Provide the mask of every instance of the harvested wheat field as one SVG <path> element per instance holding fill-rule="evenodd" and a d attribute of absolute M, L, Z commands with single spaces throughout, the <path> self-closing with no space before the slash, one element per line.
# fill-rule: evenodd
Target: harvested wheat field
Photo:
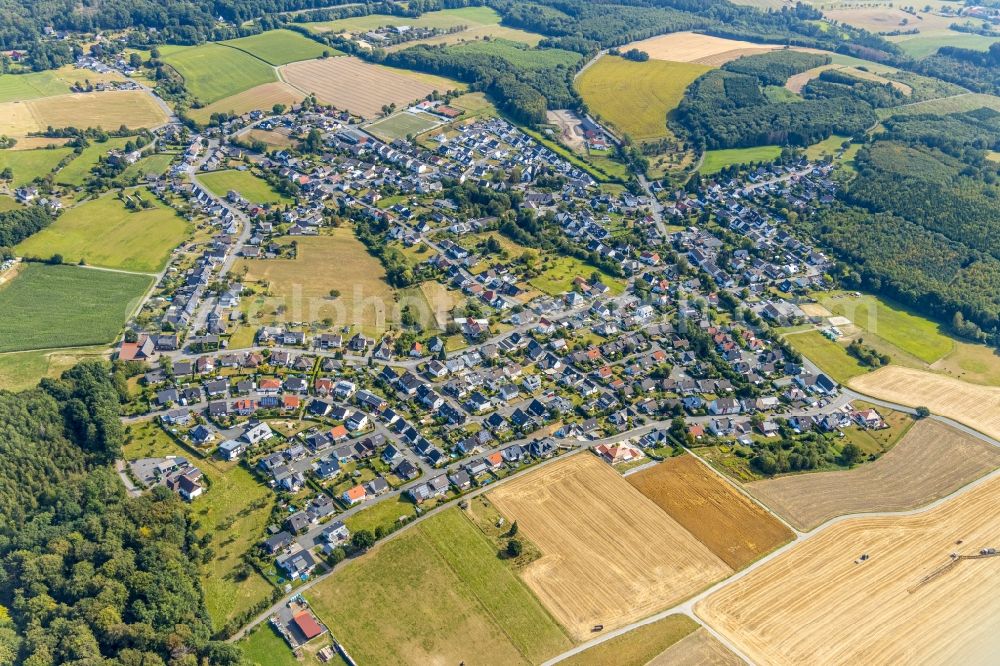
<path fill-rule="evenodd" d="M 794 538 L 794 533 L 772 515 L 736 489 L 693 456 L 688 454 L 670 459 L 643 471 L 626 477 L 629 483 L 665 511 L 728 565 L 737 571 L 760 557 Z"/>
<path fill-rule="evenodd" d="M 704 628 L 700 628 L 668 648 L 645 665 L 649 666 L 739 666 L 746 663 L 734 654 Z"/>
<path fill-rule="evenodd" d="M 149 93 L 137 90 L 125 90 L 74 94 L 43 98 L 24 102 L 41 129 L 48 127 L 99 127 L 109 130 L 116 130 L 122 125 L 132 128 L 150 128 L 166 122 L 166 114 Z"/>
<path fill-rule="evenodd" d="M 858 391 L 876 398 L 913 407 L 925 406 L 935 413 L 955 420 L 994 438 L 1000 439 L 1000 388 L 970 384 L 959 380 L 928 372 L 895 365 L 891 365 L 851 380 L 849 386 Z"/>
<path fill-rule="evenodd" d="M 834 64 L 825 64 L 791 76 L 787 80 L 784 87 L 797 94 L 801 93 L 806 84 L 813 79 L 817 78 L 822 72 L 831 69 L 837 69 L 841 66 Z"/>
<path fill-rule="evenodd" d="M 315 93 L 319 101 L 366 118 L 373 118 L 380 114 L 383 106 L 394 103 L 398 106 L 404 106 L 425 97 L 431 92 L 464 89 L 464 85 L 448 79 L 367 63 L 350 55 L 332 58 L 297 62 L 281 67 L 282 77 L 291 85 L 305 92 Z"/>
<path fill-rule="evenodd" d="M 993 583 L 1000 577 L 1000 557 L 959 561 L 954 567 L 942 570 L 951 553 L 975 554 L 982 548 L 1000 546 L 1000 478 L 994 477 L 967 492 L 926 511 L 913 515 L 847 519 L 830 527 L 696 604 L 695 613 L 755 662 L 763 664 L 993 664 L 1000 653 L 1000 598 Z M 941 575 L 920 584 L 932 571 Z M 870 559 L 860 563 L 860 555 L 867 554 Z"/>
<path fill-rule="evenodd" d="M 798 529 L 809 530 L 838 515 L 866 512 L 900 511 L 913 509 L 943 497 L 1000 466 L 1000 450 L 974 437 L 936 421 L 923 420 L 916 423 L 890 451 L 874 462 L 851 470 L 802 474 L 754 482 L 747 485 L 747 490 Z"/>
<path fill-rule="evenodd" d="M 269 110 L 276 104 L 282 104 L 289 107 L 304 100 L 305 94 L 286 83 L 280 82 L 272 82 L 256 86 L 250 89 L 222 99 L 198 109 L 192 109 L 188 114 L 198 122 L 207 122 L 213 113 L 232 113 L 238 115 L 254 110 Z"/>
<path fill-rule="evenodd" d="M 614 469 L 589 454 L 577 454 L 507 483 L 488 494 L 491 501 L 510 521 L 516 520 L 523 534 L 540 549 L 543 555 L 521 572 L 526 583 L 574 639 L 583 640 L 594 636 L 590 628 L 599 623 L 608 631 L 651 614 L 689 596 L 733 571 L 728 566 L 662 510 L 627 483 Z"/>
<path fill-rule="evenodd" d="M 694 62 L 714 66 L 718 66 L 742 56 L 768 52 L 782 47 L 778 45 L 757 44 L 745 41 L 728 39 L 688 32 L 678 32 L 658 36 L 631 43 L 620 49 L 624 51 L 633 48 L 646 52 L 653 59 L 683 62 Z"/>

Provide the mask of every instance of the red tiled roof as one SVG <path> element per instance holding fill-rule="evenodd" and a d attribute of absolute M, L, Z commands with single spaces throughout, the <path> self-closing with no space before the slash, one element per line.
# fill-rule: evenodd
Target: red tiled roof
<path fill-rule="evenodd" d="M 323 629 L 309 611 L 303 611 L 293 617 L 293 621 L 307 639 L 311 639 L 323 633 Z"/>

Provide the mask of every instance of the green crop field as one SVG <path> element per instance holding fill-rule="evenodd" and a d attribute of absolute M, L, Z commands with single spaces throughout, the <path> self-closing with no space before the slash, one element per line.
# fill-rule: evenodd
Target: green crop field
<path fill-rule="evenodd" d="M 312 588 L 305 594 L 316 612 L 359 663 L 477 663 L 487 654 L 489 663 L 518 664 L 538 663 L 571 647 L 569 639 L 530 592 L 511 567 L 498 557 L 494 546 L 460 511 L 453 509 L 426 520 Z"/>
<path fill-rule="evenodd" d="M 372 14 L 365 16 L 347 18 L 324 22 L 306 23 L 307 27 L 318 32 L 367 31 L 380 27 L 408 25 L 413 27 L 447 29 L 463 26 L 474 27 L 499 24 L 500 16 L 493 10 L 486 7 L 466 7 L 461 8 L 427 12 L 416 18 L 404 17 L 381 14 Z"/>
<path fill-rule="evenodd" d="M 258 204 L 283 204 L 292 203 L 292 199 L 278 193 L 264 180 L 248 171 L 232 170 L 223 170 L 198 175 L 198 180 L 207 188 L 218 196 L 225 197 L 229 191 L 236 191 L 249 201 Z"/>
<path fill-rule="evenodd" d="M 1000 40 L 1000 38 L 948 30 L 943 32 L 926 35 L 907 36 L 897 39 L 889 40 L 895 42 L 906 54 L 914 58 L 920 59 L 936 53 L 938 49 L 944 46 L 948 46 L 987 51 L 990 45 Z"/>
<path fill-rule="evenodd" d="M 746 164 L 751 162 L 772 161 L 781 155 L 781 148 L 777 146 L 760 146 L 758 147 L 715 150 L 706 151 L 700 170 L 704 174 L 708 175 L 716 173 L 729 166 L 737 164 Z"/>
<path fill-rule="evenodd" d="M 415 136 L 431 129 L 440 124 L 434 117 L 423 113 L 416 114 L 403 111 L 383 120 L 378 121 L 366 127 L 367 130 L 386 140 L 391 141 L 395 139 L 404 139 L 408 136 Z"/>
<path fill-rule="evenodd" d="M 927 100 L 922 102 L 892 108 L 876 109 L 877 115 L 881 118 L 893 116 L 931 114 L 944 115 L 974 110 L 985 107 L 1000 111 L 1000 97 L 987 94 L 967 93 L 953 96 Z"/>
<path fill-rule="evenodd" d="M 163 57 L 164 62 L 172 66 L 184 79 L 186 88 L 201 102 L 207 104 L 249 89 L 256 86 L 278 80 L 273 68 L 265 62 L 243 51 L 215 43 L 208 43 L 177 51 Z"/>
<path fill-rule="evenodd" d="M 90 174 L 91 170 L 97 163 L 100 157 L 106 155 L 111 149 L 120 149 L 130 140 L 123 137 L 109 139 L 103 143 L 93 142 L 75 158 L 55 175 L 54 179 L 57 183 L 73 186 L 82 186 Z"/>
<path fill-rule="evenodd" d="M 191 460 L 203 471 L 211 485 L 203 496 L 194 500 L 191 505 L 194 515 L 201 524 L 200 534 L 212 534 L 213 558 L 202 569 L 202 580 L 207 608 L 215 630 L 221 630 L 235 615 L 269 597 L 272 591 L 271 585 L 255 571 L 241 581 L 234 574 L 243 562 L 243 555 L 263 537 L 275 498 L 270 489 L 258 482 L 248 470 L 238 464 L 207 458 Z M 173 455 L 182 455 L 192 459 L 193 454 L 181 447 L 157 425 L 148 421 L 130 427 L 124 453 L 127 459 Z"/>
<path fill-rule="evenodd" d="M 71 148 L 58 148 L 54 149 L 14 150 L 0 150 L 0 170 L 10 168 L 13 172 L 13 185 L 17 187 L 30 182 L 36 178 L 48 175 L 58 164 L 61 160 L 73 152 Z"/>
<path fill-rule="evenodd" d="M 51 225 L 30 237 L 16 247 L 18 255 L 45 259 L 57 253 L 62 255 L 67 263 L 77 263 L 82 260 L 89 265 L 139 272 L 156 273 L 166 264 L 173 249 L 183 241 L 190 231 L 190 224 L 172 209 L 163 204 L 144 188 L 128 191 L 130 195 L 136 193 L 153 206 L 146 209 L 131 211 L 112 193 L 68 209 Z"/>
<path fill-rule="evenodd" d="M 6 74 L 0 75 L 0 102 L 8 102 L 25 100 L 69 93 L 70 87 L 52 71 L 44 71 L 25 74 Z"/>
<path fill-rule="evenodd" d="M 487 41 L 468 42 L 453 46 L 445 47 L 448 51 L 483 54 L 503 58 L 517 67 L 529 69 L 538 69 L 549 68 L 561 65 L 569 67 L 577 63 L 582 56 L 574 52 L 556 48 L 550 49 L 531 48 L 521 43 L 502 39 Z"/>
<path fill-rule="evenodd" d="M 29 264 L 21 269 L 17 277 L 0 290 L 0 352 L 106 344 L 116 339 L 124 323 L 152 282 L 152 278 L 146 275 L 130 274 L 68 266 Z"/>
<path fill-rule="evenodd" d="M 680 102 L 687 87 L 698 77 L 712 68 L 704 65 L 653 60 L 641 63 L 614 56 L 604 56 L 582 73 L 575 84 L 590 110 L 619 130 L 638 142 L 668 136 L 669 132 L 666 125 L 667 116 Z"/>
<path fill-rule="evenodd" d="M 274 66 L 279 66 L 291 62 L 322 57 L 324 51 L 331 55 L 338 55 L 339 51 L 300 34 L 286 29 L 278 29 L 247 37 L 221 42 L 223 44 L 247 53 Z"/>

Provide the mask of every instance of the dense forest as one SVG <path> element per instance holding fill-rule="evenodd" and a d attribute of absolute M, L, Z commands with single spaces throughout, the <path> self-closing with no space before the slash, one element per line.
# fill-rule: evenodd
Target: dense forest
<path fill-rule="evenodd" d="M 0 212 L 0 249 L 12 247 L 50 224 L 53 218 L 44 207 L 38 206 Z"/>
<path fill-rule="evenodd" d="M 0 663 L 23 663 L 31 666 L 56 663 L 123 664 L 238 664 L 241 658 L 240 649 L 210 640 L 210 627 L 197 574 L 189 556 L 197 547 L 195 525 L 186 507 L 174 494 L 164 490 L 139 498 L 128 498 L 112 467 L 126 436 L 119 418 L 119 402 L 124 395 L 127 367 L 89 361 L 67 372 L 58 380 L 44 379 L 39 388 L 16 394 L 0 391 L 0 451 L 4 460 L 0 480 Z"/>

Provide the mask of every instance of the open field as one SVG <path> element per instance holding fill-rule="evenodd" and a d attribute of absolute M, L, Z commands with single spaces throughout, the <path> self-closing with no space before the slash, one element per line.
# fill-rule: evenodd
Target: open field
<path fill-rule="evenodd" d="M 162 269 L 174 248 L 180 244 L 191 230 L 190 224 L 172 209 L 163 205 L 147 189 L 128 190 L 130 196 L 138 193 L 142 199 L 153 204 L 149 209 L 130 211 L 120 199 L 110 194 L 68 209 L 51 225 L 28 238 L 15 248 L 19 255 L 47 258 L 56 253 L 62 254 L 66 263 L 77 263 L 81 260 L 90 265 L 140 272 L 154 273 Z"/>
<path fill-rule="evenodd" d="M 837 382 L 843 384 L 858 376 L 862 375 L 870 370 L 847 352 L 845 346 L 826 337 L 816 330 L 789 333 L 784 336 L 786 341 L 796 350 L 815 364 Z"/>
<path fill-rule="evenodd" d="M 739 666 L 745 663 L 704 628 L 699 628 L 649 661 L 645 666 Z"/>
<path fill-rule="evenodd" d="M 901 366 L 891 365 L 880 369 L 873 373 L 853 379 L 849 385 L 856 390 L 873 397 L 914 407 L 925 406 L 935 413 L 952 419 L 995 438 L 1000 438 L 1000 388 L 975 385 L 945 376 Z"/>
<path fill-rule="evenodd" d="M 388 51 L 400 50 L 417 44 L 436 45 L 450 45 L 468 42 L 491 40 L 505 40 L 522 43 L 528 46 L 535 47 L 543 39 L 543 35 L 515 28 L 495 24 L 472 27 L 458 32 L 444 34 L 429 38 L 416 40 L 389 47 Z"/>
<path fill-rule="evenodd" d="M 915 35 L 907 35 L 889 38 L 889 41 L 895 42 L 906 54 L 914 58 L 922 58 L 936 53 L 938 49 L 944 46 L 950 46 L 985 51 L 995 42 L 1000 41 L 997 37 L 993 37 L 944 29 L 939 29 L 931 32 Z"/>
<path fill-rule="evenodd" d="M 987 94 L 967 93 L 954 96 L 928 100 L 901 106 L 877 110 L 877 115 L 881 118 L 893 116 L 930 114 L 944 115 L 974 110 L 985 107 L 1000 111 L 1000 97 Z"/>
<path fill-rule="evenodd" d="M 17 277 L 0 290 L 0 352 L 107 344 L 117 337 L 123 324 L 153 280 L 146 275 L 126 274 L 68 266 L 30 264 L 23 267 Z"/>
<path fill-rule="evenodd" d="M 319 321 L 330 317 L 338 325 L 356 324 L 369 335 L 384 331 L 388 323 L 400 320 L 395 292 L 385 280 L 385 272 L 382 266 L 355 237 L 352 228 L 334 228 L 332 235 L 297 239 L 298 254 L 296 259 L 255 260 L 240 260 L 236 267 L 238 273 L 245 266 L 248 270 L 244 283 L 265 280 L 268 284 L 269 297 L 244 298 L 249 324 L 285 321 Z M 342 293 L 333 300 L 328 293 L 335 288 Z"/>
<path fill-rule="evenodd" d="M 891 450 L 874 462 L 849 470 L 794 475 L 754 482 L 746 485 L 748 491 L 800 530 L 811 530 L 835 516 L 854 513 L 911 510 L 927 504 L 952 492 L 1000 466 L 1000 450 L 972 436 L 933 420 L 924 420 L 915 424 Z"/>
<path fill-rule="evenodd" d="M 270 518 L 274 495 L 270 489 L 258 482 L 248 470 L 238 464 L 222 462 L 211 458 L 199 459 L 176 443 L 156 424 L 148 421 L 130 427 L 124 454 L 127 459 L 173 455 L 185 456 L 201 469 L 211 484 L 205 494 L 192 502 L 191 508 L 201 526 L 199 534 L 211 534 L 214 554 L 210 562 L 200 570 L 207 608 L 216 632 L 240 612 L 269 597 L 273 587 L 254 570 L 242 581 L 235 573 L 241 568 L 243 555 L 259 541 Z"/>
<path fill-rule="evenodd" d="M 368 63 L 351 56 L 299 62 L 284 66 L 281 73 L 287 82 L 303 91 L 316 94 L 319 101 L 367 118 L 372 118 L 380 114 L 382 106 L 394 103 L 401 107 L 424 97 L 435 90 L 441 92 L 464 89 L 464 85 L 452 80 Z M 366 81 L 366 86 L 357 86 L 356 81 Z"/>
<path fill-rule="evenodd" d="M 157 153 L 153 154 L 148 154 L 133 164 L 129 165 L 121 174 L 120 179 L 128 179 L 134 176 L 142 178 L 150 174 L 161 176 L 167 171 L 176 154 L 170 153 Z"/>
<path fill-rule="evenodd" d="M 297 61 L 322 57 L 325 51 L 328 55 L 337 55 L 339 52 L 299 33 L 284 29 L 277 29 L 242 38 L 221 42 L 221 44 L 243 51 L 271 65 L 278 66 Z"/>
<path fill-rule="evenodd" d="M 54 179 L 57 183 L 74 186 L 82 186 L 91 173 L 92 168 L 96 165 L 100 157 L 105 155 L 113 149 L 120 149 L 128 142 L 129 138 L 119 137 L 113 137 L 104 142 L 93 142 L 55 175 Z"/>
<path fill-rule="evenodd" d="M 271 82 L 259 85 L 233 95 L 224 98 L 198 109 L 190 109 L 189 114 L 195 121 L 203 123 L 208 122 L 213 113 L 230 113 L 238 115 L 254 110 L 269 110 L 276 104 L 282 104 L 288 106 L 301 102 L 305 96 L 302 92 L 284 82 Z"/>
<path fill-rule="evenodd" d="M 250 202 L 258 204 L 289 204 L 293 202 L 290 198 L 274 190 L 266 180 L 253 174 L 249 171 L 242 171 L 233 169 L 203 173 L 198 175 L 198 180 L 207 188 L 219 197 L 225 198 L 229 191 L 236 191 Z"/>
<path fill-rule="evenodd" d="M 428 28 L 447 29 L 465 26 L 471 28 L 498 24 L 501 17 L 493 10 L 486 7 L 466 7 L 460 8 L 426 12 L 417 17 L 405 17 L 382 14 L 372 14 L 323 22 L 312 22 L 303 24 L 310 29 L 319 32 L 339 32 L 358 33 L 370 31 L 378 27 L 393 26 L 410 26 L 416 28 Z"/>
<path fill-rule="evenodd" d="M 914 515 L 848 519 L 830 527 L 697 604 L 695 612 L 757 663 L 771 664 L 944 663 L 991 663 L 1000 647 L 1000 599 L 990 582 L 1000 575 L 1000 558 L 966 561 L 921 586 L 921 579 L 950 562 L 949 553 L 971 554 L 995 545 L 1000 534 L 1000 513 L 994 509 L 1000 497 L 1000 479 L 994 478 L 934 508 Z M 862 553 L 871 558 L 858 564 Z"/>
<path fill-rule="evenodd" d="M 480 663 L 486 654 L 490 663 L 515 664 L 538 663 L 569 648 L 571 642 L 505 562 L 498 557 L 490 541 L 466 518 L 454 508 L 424 521 L 393 540 L 380 545 L 360 560 L 347 564 L 344 571 L 319 584 L 305 594 L 320 617 L 359 663 L 402 664 L 433 664 Z"/>
<path fill-rule="evenodd" d="M 263 84 L 278 80 L 273 68 L 265 62 L 245 52 L 216 43 L 207 43 L 176 51 L 163 56 L 163 61 L 174 68 L 184 79 L 185 87 L 202 103 L 208 104 Z"/>
<path fill-rule="evenodd" d="M 70 93 L 69 85 L 58 77 L 54 71 L 43 71 L 23 74 L 6 74 L 0 75 L 0 102 L 12 102 Z"/>
<path fill-rule="evenodd" d="M 285 148 L 294 145 L 295 141 L 289 134 L 287 130 L 280 131 L 253 129 L 248 132 L 247 136 L 252 140 L 258 140 L 263 142 L 272 148 Z"/>
<path fill-rule="evenodd" d="M 730 567 L 738 570 L 794 538 L 792 531 L 690 454 L 666 460 L 650 468 L 626 477 L 629 483 L 661 508 Z"/>
<path fill-rule="evenodd" d="M 0 212 L 18 209 L 22 206 L 16 202 L 14 198 L 5 194 L 0 196 Z"/>
<path fill-rule="evenodd" d="M 70 139 L 67 137 L 53 138 L 40 136 L 38 137 L 18 137 L 17 142 L 13 147 L 7 150 L 18 151 L 32 150 L 46 148 L 55 148 L 60 147 L 67 143 Z"/>
<path fill-rule="evenodd" d="M 711 68 L 702 65 L 654 60 L 640 63 L 613 56 L 604 56 L 580 75 L 576 82 L 576 87 L 592 112 L 621 132 L 629 135 L 636 141 L 662 138 L 671 134 L 666 126 L 666 117 L 680 102 L 688 85 Z"/>
<path fill-rule="evenodd" d="M 362 510 L 347 518 L 345 524 L 352 533 L 362 530 L 366 530 L 374 532 L 376 528 L 381 527 L 389 531 L 398 524 L 400 518 L 412 519 L 416 514 L 415 505 L 403 499 L 399 499 L 395 501 L 383 501 Z"/>
<path fill-rule="evenodd" d="M 781 146 L 760 146 L 758 147 L 712 150 L 706 151 L 699 171 L 707 175 L 716 173 L 729 166 L 754 162 L 767 162 L 772 161 L 781 155 Z"/>
<path fill-rule="evenodd" d="M 54 378 L 84 359 L 95 358 L 107 358 L 107 350 L 98 347 L 78 349 L 62 349 L 55 351 L 31 351 L 0 354 L 0 390 L 18 391 L 34 387 L 44 377 Z"/>
<path fill-rule="evenodd" d="M 18 102 L 0 102 L 0 134 L 21 137 L 29 133 L 42 131 L 50 126 L 59 128 L 72 126 L 81 128 L 98 127 L 110 130 L 124 125 L 132 129 L 158 126 L 167 120 L 163 111 L 146 91 L 124 90 L 60 95 Z"/>
<path fill-rule="evenodd" d="M 13 185 L 17 187 L 49 174 L 57 166 L 60 161 L 73 152 L 72 148 L 57 148 L 55 149 L 16 150 L 0 150 L 0 170 L 10 168 L 13 172 Z"/>
<path fill-rule="evenodd" d="M 581 641 L 593 635 L 590 628 L 603 623 L 605 630 L 617 628 L 678 601 L 731 572 L 728 566 L 656 505 L 628 484 L 614 469 L 587 453 L 573 456 L 511 481 L 488 494 L 491 501 L 510 521 L 517 521 L 521 530 L 544 554 L 521 573 L 528 585 L 574 638 Z"/>
<path fill-rule="evenodd" d="M 396 139 L 405 139 L 409 136 L 416 136 L 437 126 L 442 123 L 429 114 L 423 113 L 411 113 L 407 111 L 403 111 L 387 118 L 375 122 L 365 128 L 369 132 L 386 141 L 390 142 Z"/>
<path fill-rule="evenodd" d="M 577 258 L 569 256 L 559 256 L 546 263 L 542 262 L 543 272 L 529 281 L 530 286 L 551 295 L 556 295 L 572 290 L 574 281 L 578 276 L 588 281 L 595 270 L 613 294 L 618 295 L 624 291 L 625 283 L 622 279 L 610 276 Z"/>
<path fill-rule="evenodd" d="M 781 48 L 777 45 L 768 45 L 728 39 L 688 32 L 676 32 L 637 41 L 620 48 L 624 51 L 633 48 L 637 48 L 649 54 L 652 59 L 680 62 L 696 62 L 713 66 L 719 66 L 744 55 L 762 53 Z"/>
<path fill-rule="evenodd" d="M 448 48 L 449 52 L 473 53 L 503 58 L 518 68 L 529 69 L 538 69 L 551 68 L 561 65 L 569 68 L 576 64 L 583 56 L 575 52 L 556 48 L 537 49 L 527 48 L 521 43 L 498 39 L 496 40 L 467 42 Z"/>
<path fill-rule="evenodd" d="M 877 33 L 884 33 L 899 30 L 911 30 L 915 28 L 922 32 L 947 30 L 950 25 L 960 20 L 953 17 L 948 17 L 922 12 L 916 17 L 899 8 L 880 6 L 859 7 L 832 9 L 824 11 L 824 17 L 841 23 Z"/>
<path fill-rule="evenodd" d="M 643 666 L 662 652 L 682 643 L 697 631 L 699 625 L 686 615 L 675 614 L 637 628 L 629 632 L 592 647 L 561 662 L 565 666 L 604 666 L 611 663 L 617 666 Z"/>

